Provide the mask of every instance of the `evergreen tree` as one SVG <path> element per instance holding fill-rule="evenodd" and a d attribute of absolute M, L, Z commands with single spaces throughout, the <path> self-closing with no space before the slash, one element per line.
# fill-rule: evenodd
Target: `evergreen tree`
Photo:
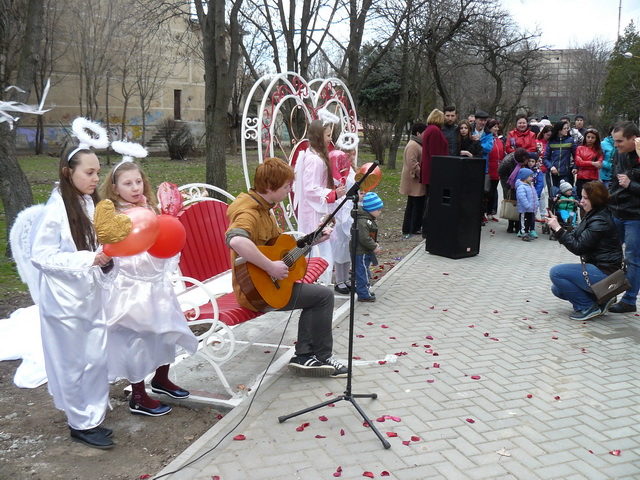
<path fill-rule="evenodd" d="M 640 35 L 635 26 L 633 20 L 625 29 L 624 33 L 617 41 L 608 65 L 609 71 L 602 96 L 603 119 L 610 123 L 621 120 L 629 120 L 638 123 L 640 116 Z M 630 58 L 625 56 L 628 51 L 634 56 Z"/>

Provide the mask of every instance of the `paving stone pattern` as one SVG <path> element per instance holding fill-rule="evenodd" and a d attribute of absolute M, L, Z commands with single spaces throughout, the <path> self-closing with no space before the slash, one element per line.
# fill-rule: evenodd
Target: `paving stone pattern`
<path fill-rule="evenodd" d="M 506 231 L 506 221 L 484 227 L 479 256 L 454 260 L 425 253 L 422 243 L 375 287 L 378 302 L 355 306 L 355 332 L 353 393 L 377 393 L 379 398 L 356 400 L 392 446 L 388 451 L 364 423 L 354 406 L 345 401 L 278 423 L 278 417 L 322 402 L 345 391 L 345 379 L 297 378 L 283 368 L 279 377 L 257 395 L 247 414 L 248 398 L 159 474 L 185 468 L 164 478 L 221 480 L 330 479 L 341 466 L 341 478 L 355 479 L 370 471 L 374 478 L 417 479 L 640 479 L 640 340 L 639 317 L 634 314 L 611 314 L 589 322 L 570 321 L 571 306 L 550 294 L 549 267 L 579 260 L 545 235 L 528 244 Z M 348 315 L 335 320 L 335 352 L 344 360 L 347 354 Z M 245 440 L 232 440 L 237 435 L 245 435 Z M 391 361 L 377 363 L 391 354 Z"/>

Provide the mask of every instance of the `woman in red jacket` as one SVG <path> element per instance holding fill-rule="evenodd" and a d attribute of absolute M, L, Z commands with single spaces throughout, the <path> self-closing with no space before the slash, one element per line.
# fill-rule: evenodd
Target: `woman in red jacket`
<path fill-rule="evenodd" d="M 577 174 L 576 189 L 578 200 L 581 198 L 582 186 L 586 183 L 592 180 L 599 180 L 599 171 L 602 166 L 604 156 L 598 131 L 594 128 L 590 128 L 586 130 L 584 138 L 584 145 L 577 147 L 575 158 L 575 165 L 577 169 Z"/>
<path fill-rule="evenodd" d="M 527 115 L 521 114 L 516 117 L 516 128 L 509 132 L 506 143 L 506 154 L 512 153 L 518 148 L 524 148 L 529 152 L 533 153 L 537 151 L 536 137 L 535 133 L 530 130 L 528 124 Z"/>
<path fill-rule="evenodd" d="M 426 198 L 428 203 L 431 170 L 432 156 L 448 156 L 448 142 L 441 129 L 444 124 L 444 113 L 438 109 L 434 109 L 429 115 L 427 119 L 427 127 L 423 134 L 422 147 L 421 177 L 420 182 L 426 186 Z M 423 219 L 423 237 L 426 237 L 427 227 L 427 205 L 425 204 Z"/>

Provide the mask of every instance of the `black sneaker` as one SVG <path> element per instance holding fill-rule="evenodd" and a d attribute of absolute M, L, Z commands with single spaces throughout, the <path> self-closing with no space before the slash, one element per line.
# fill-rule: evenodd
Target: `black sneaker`
<path fill-rule="evenodd" d="M 347 295 L 345 294 L 350 294 L 350 290 L 346 283 L 342 283 L 340 284 L 336 284 L 334 288 L 335 291 L 340 294 Z"/>
<path fill-rule="evenodd" d="M 584 310 L 576 312 L 568 318 L 578 321 L 583 321 L 588 320 L 597 316 L 602 315 L 602 311 L 597 304 L 593 304 L 592 306 Z"/>
<path fill-rule="evenodd" d="M 625 302 L 619 301 L 621 302 L 616 303 L 610 307 L 609 312 L 614 313 L 627 313 L 636 312 L 637 309 L 635 305 L 632 305 Z"/>
<path fill-rule="evenodd" d="M 328 365 L 335 369 L 334 370 L 330 377 L 340 378 L 348 376 L 348 368 L 340 362 L 333 357 L 329 357 L 328 359 L 321 361 L 323 364 Z"/>
<path fill-rule="evenodd" d="M 333 374 L 336 369 L 332 366 L 319 361 L 314 355 L 311 356 L 294 356 L 288 364 L 289 370 L 301 376 L 320 377 L 327 377 Z"/>

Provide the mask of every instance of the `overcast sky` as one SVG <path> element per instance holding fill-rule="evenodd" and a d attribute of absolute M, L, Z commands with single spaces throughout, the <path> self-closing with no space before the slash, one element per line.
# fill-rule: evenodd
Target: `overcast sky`
<path fill-rule="evenodd" d="M 581 45 L 597 37 L 612 42 L 612 47 L 617 37 L 618 19 L 620 0 L 501 0 L 504 7 L 508 9 L 519 24 L 532 30 L 537 26 L 542 30 L 541 44 L 550 48 L 568 48 Z M 640 0 L 622 0 L 622 10 L 620 34 L 631 20 L 635 21 L 636 31 L 640 22 Z"/>

